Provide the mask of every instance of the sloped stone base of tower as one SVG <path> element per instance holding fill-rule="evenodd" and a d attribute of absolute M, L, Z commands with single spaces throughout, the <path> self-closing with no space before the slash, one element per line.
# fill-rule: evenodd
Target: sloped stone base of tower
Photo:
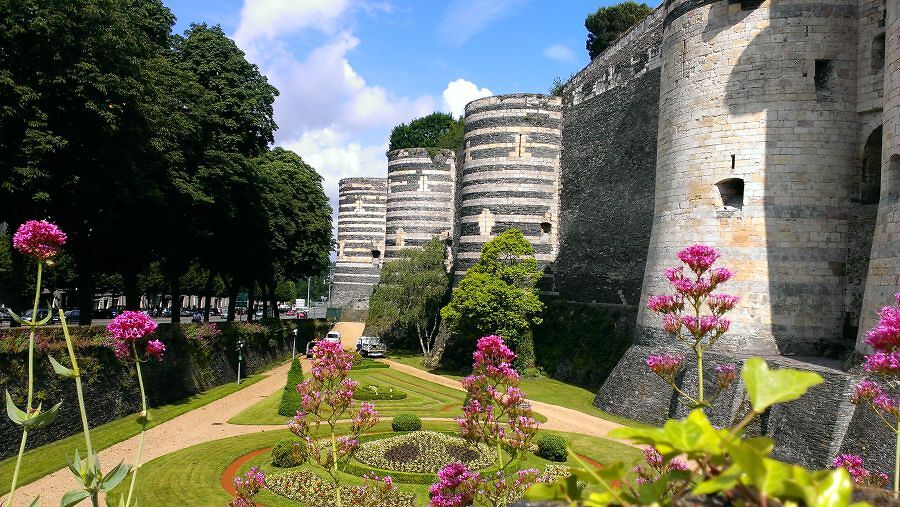
<path fill-rule="evenodd" d="M 816 469 L 830 467 L 833 457 L 842 453 L 862 454 L 868 468 L 888 473 L 893 470 L 894 436 L 868 407 L 855 407 L 849 400 L 855 385 L 863 378 L 830 367 L 826 364 L 814 364 L 780 356 L 765 357 L 771 368 L 794 368 L 817 372 L 826 382 L 813 388 L 804 397 L 792 402 L 776 405 L 755 420 L 748 429 L 749 435 L 765 435 L 776 440 L 774 458 Z M 645 363 L 647 356 L 664 352 L 683 352 L 672 346 L 667 350 L 661 347 L 636 344 L 630 347 L 598 392 L 593 405 L 607 412 L 649 424 L 660 425 L 668 418 L 683 418 L 689 412 L 678 402 L 674 390 L 649 370 Z M 722 427 L 734 425 L 750 411 L 743 383 L 739 379 L 714 402 L 707 414 L 713 424 Z M 753 356 L 712 353 L 704 354 L 704 389 L 708 395 L 716 392 L 715 367 L 731 362 L 741 369 L 744 361 Z M 696 362 L 686 361 L 686 368 L 677 380 L 680 389 L 688 393 L 696 392 Z"/>

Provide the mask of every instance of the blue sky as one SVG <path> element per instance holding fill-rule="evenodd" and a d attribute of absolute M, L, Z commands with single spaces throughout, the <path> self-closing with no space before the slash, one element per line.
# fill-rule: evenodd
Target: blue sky
<path fill-rule="evenodd" d="M 414 0 L 167 0 L 178 19 L 175 31 L 182 32 L 193 22 L 219 23 L 281 92 L 274 106 L 279 127 L 275 144 L 295 150 L 324 176 L 326 189 L 334 204 L 340 177 L 385 176 L 387 140 L 392 126 L 437 110 L 459 114 L 467 101 L 489 95 L 522 92 L 547 92 L 555 77 L 566 78 L 587 64 L 585 15 L 614 0 L 456 0 L 452 1 Z"/>

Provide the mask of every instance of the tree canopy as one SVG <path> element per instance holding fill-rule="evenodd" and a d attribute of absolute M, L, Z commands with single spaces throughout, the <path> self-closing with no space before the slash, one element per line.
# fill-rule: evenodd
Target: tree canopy
<path fill-rule="evenodd" d="M 382 269 L 380 282 L 375 289 L 369 304 L 369 315 L 367 324 L 378 334 L 414 332 L 423 353 L 427 356 L 432 355 L 435 338 L 438 330 L 440 311 L 449 287 L 449 276 L 445 268 L 445 248 L 439 238 L 433 238 L 421 248 L 411 248 L 400 250 L 398 259 L 385 263 Z"/>
<path fill-rule="evenodd" d="M 544 308 L 536 293 L 536 284 L 542 275 L 534 256 L 534 249 L 519 229 L 508 229 L 484 245 L 479 261 L 470 268 L 453 293 L 450 302 L 440 312 L 454 338 L 467 346 L 469 351 L 480 336 L 497 334 L 513 345 L 519 355 L 518 366 L 529 367 L 533 361 L 533 346 L 531 342 L 531 327 L 541 322 L 540 314 Z"/>
<path fill-rule="evenodd" d="M 281 148 L 270 149 L 276 127 L 272 110 L 277 91 L 219 26 L 194 24 L 182 35 L 171 34 L 175 18 L 161 0 L 80 0 L 76 2 L 17 1 L 0 3 L 0 160 L 0 220 L 12 230 L 29 218 L 50 218 L 69 234 L 67 267 L 60 262 L 57 288 L 77 288 L 83 324 L 89 321 L 93 293 L 107 289 L 111 275 L 119 280 L 111 290 L 124 292 L 129 307 L 137 308 L 141 292 L 154 291 L 171 294 L 174 311 L 186 290 L 205 295 L 235 295 L 239 289 L 263 288 L 267 302 L 273 302 L 278 281 L 323 273 L 332 244 L 331 211 L 318 174 L 297 155 Z M 21 306 L 25 277 L 11 276 L 7 304 Z M 13 273 L 26 268 L 13 252 L 11 261 Z"/>
<path fill-rule="evenodd" d="M 612 6 L 599 8 L 595 13 L 588 15 L 585 21 L 585 26 L 588 31 L 586 46 L 591 59 L 595 58 L 627 31 L 654 11 L 645 4 L 629 0 Z"/>
<path fill-rule="evenodd" d="M 415 119 L 408 124 L 401 124 L 394 127 L 391 132 L 389 150 L 409 148 L 429 148 L 433 151 L 440 149 L 449 149 L 454 151 L 462 145 L 464 132 L 464 120 L 461 118 L 457 120 L 445 113 L 436 112 L 427 116 Z"/>

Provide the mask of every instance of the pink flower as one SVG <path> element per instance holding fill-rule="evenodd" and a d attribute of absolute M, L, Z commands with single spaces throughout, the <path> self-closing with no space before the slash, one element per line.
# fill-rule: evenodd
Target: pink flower
<path fill-rule="evenodd" d="M 662 319 L 663 329 L 667 332 L 671 333 L 676 334 L 680 333 L 682 325 L 682 320 L 678 315 L 674 314 L 665 314 Z"/>
<path fill-rule="evenodd" d="M 30 220 L 21 225 L 13 236 L 13 246 L 23 254 L 30 256 L 40 261 L 54 257 L 58 252 L 59 248 L 66 242 L 67 238 L 66 234 L 51 222 Z"/>
<path fill-rule="evenodd" d="M 740 299 L 736 296 L 725 294 L 710 294 L 707 299 L 707 304 L 710 309 L 715 315 L 720 316 L 734 308 Z"/>
<path fill-rule="evenodd" d="M 477 343 L 476 350 L 473 354 L 473 360 L 477 363 L 498 363 L 501 365 L 505 363 L 510 363 L 515 359 L 516 355 L 504 342 L 501 336 L 491 335 L 480 338 Z"/>
<path fill-rule="evenodd" d="M 658 296 L 649 296 L 647 303 L 647 308 L 657 313 L 668 314 L 681 311 L 684 307 L 684 302 L 683 298 L 666 295 L 660 295 Z"/>
<path fill-rule="evenodd" d="M 431 498 L 430 507 L 466 507 L 472 504 L 480 475 L 471 471 L 461 463 L 452 463 L 447 465 L 438 472 L 438 482 L 430 486 L 429 492 Z"/>
<path fill-rule="evenodd" d="M 883 487 L 887 484 L 889 479 L 887 475 L 883 473 L 870 471 L 864 468 L 862 459 L 859 455 L 845 454 L 837 456 L 833 461 L 833 468 L 845 468 L 856 484 L 860 484 L 873 486 L 879 488 Z"/>
<path fill-rule="evenodd" d="M 865 370 L 870 372 L 892 377 L 900 377 L 900 350 L 896 350 L 888 353 L 882 352 L 878 352 L 866 356 Z"/>
<path fill-rule="evenodd" d="M 148 356 L 157 359 L 158 361 L 162 361 L 164 353 L 166 349 L 165 345 L 159 340 L 152 340 L 147 343 L 146 350 Z"/>
<path fill-rule="evenodd" d="M 144 313 L 135 311 L 125 311 L 120 314 L 111 322 L 107 325 L 107 329 L 117 340 L 130 342 L 132 343 L 152 333 L 158 326 L 156 322 Z"/>
<path fill-rule="evenodd" d="M 706 245 L 696 244 L 682 250 L 677 253 L 678 258 L 687 265 L 691 270 L 700 275 L 707 271 L 715 262 L 719 256 L 719 252 L 714 248 Z"/>
<path fill-rule="evenodd" d="M 886 413 L 895 417 L 900 418 L 900 401 L 885 393 L 881 393 L 872 400 L 872 404 L 877 408 Z"/>
<path fill-rule="evenodd" d="M 733 364 L 724 364 L 716 367 L 715 371 L 718 385 L 720 390 L 727 388 L 736 378 L 736 366 Z"/>
<path fill-rule="evenodd" d="M 891 352 L 900 349 L 900 307 L 884 307 L 879 311 L 880 320 L 877 326 L 868 332 L 866 342 L 873 347 L 876 351 L 885 352 Z"/>
<path fill-rule="evenodd" d="M 862 381 L 856 386 L 854 395 L 850 398 L 853 404 L 858 404 L 862 402 L 869 402 L 883 393 L 879 386 L 871 381 L 866 380 Z"/>
<path fill-rule="evenodd" d="M 672 384 L 676 375 L 683 369 L 683 364 L 685 359 L 684 355 L 659 354 L 649 356 L 645 361 L 650 370 L 664 380 Z"/>
<path fill-rule="evenodd" d="M 726 282 L 732 278 L 733 278 L 734 274 L 730 269 L 726 268 L 717 268 L 709 271 L 709 277 L 710 283 L 713 288 L 722 283 Z"/>

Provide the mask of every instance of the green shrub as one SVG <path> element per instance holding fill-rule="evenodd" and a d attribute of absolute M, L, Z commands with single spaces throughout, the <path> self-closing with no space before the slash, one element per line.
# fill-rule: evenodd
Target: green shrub
<path fill-rule="evenodd" d="M 302 453 L 302 447 L 297 439 L 281 439 L 273 447 L 271 453 L 271 459 L 273 466 L 283 468 L 289 468 L 299 466 L 305 462 Z"/>
<path fill-rule="evenodd" d="M 417 431 L 421 429 L 421 420 L 418 416 L 411 414 L 399 414 L 392 419 L 392 430 L 396 432 Z"/>
<path fill-rule="evenodd" d="M 283 391 L 281 401 L 279 405 L 278 414 L 283 416 L 290 417 L 294 416 L 299 408 L 301 403 L 301 397 L 296 389 L 297 385 L 303 380 L 303 375 L 301 361 L 298 355 L 293 361 L 288 373 L 285 387 Z"/>
<path fill-rule="evenodd" d="M 568 454 L 566 447 L 567 443 L 563 437 L 552 434 L 548 434 L 540 437 L 537 442 L 537 450 L 535 454 L 538 456 L 551 461 L 564 462 L 567 460 Z"/>

